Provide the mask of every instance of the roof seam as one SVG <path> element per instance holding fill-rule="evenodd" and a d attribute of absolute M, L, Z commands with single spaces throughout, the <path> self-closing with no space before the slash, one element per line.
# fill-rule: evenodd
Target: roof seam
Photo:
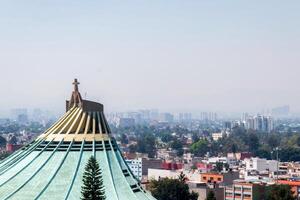
<path fill-rule="evenodd" d="M 38 173 L 47 163 L 52 157 L 56 151 L 57 149 L 63 141 L 64 140 L 60 141 L 59 145 L 57 145 L 57 146 L 51 154 L 47 159 L 42 165 L 43 166 L 40 166 L 38 170 L 36 170 L 32 176 L 23 183 L 23 184 L 10 194 L 3 199 L 6 200 L 10 198 L 23 188 L 26 184 L 32 180 L 32 178 L 34 178 L 37 173 L 38 175 Z"/>
<path fill-rule="evenodd" d="M 28 155 L 42 142 L 44 141 L 42 140 L 40 141 L 32 146 L 32 148 L 31 146 L 28 153 L 28 151 L 24 151 L 24 154 L 22 154 L 15 159 L 12 160 L 12 161 L 1 167 L 0 171 L 1 171 L 0 175 L 1 175 L 6 172 L 6 171 L 10 169 L 21 161 Z"/>
<path fill-rule="evenodd" d="M 85 141 L 83 140 L 81 145 L 80 154 L 76 168 L 73 176 L 71 184 L 70 184 L 65 198 L 63 199 L 66 200 L 68 199 L 74 184 L 75 180 L 77 176 L 78 172 L 82 157 L 84 145 Z"/>
<path fill-rule="evenodd" d="M 113 180 L 113 174 L 111 168 L 111 166 L 108 160 L 108 155 L 106 150 L 106 146 L 104 140 L 102 140 L 104 148 L 102 149 L 104 149 L 105 159 L 107 163 L 108 169 L 109 167 L 110 179 L 113 186 L 113 188 L 115 192 L 114 194 L 116 195 L 117 199 L 119 199 L 119 196 L 118 196 L 114 181 Z"/>
<path fill-rule="evenodd" d="M 43 194 L 54 179 L 62 166 L 66 159 L 68 155 L 73 144 L 73 140 L 69 145 L 68 149 L 60 164 L 57 168 L 55 172 L 50 179 L 46 185 L 42 190 L 37 196 L 35 199 L 36 200 Z"/>
<path fill-rule="evenodd" d="M 2 186 L 11 180 L 24 170 L 35 160 L 37 159 L 48 146 L 50 143 L 50 141 L 35 157 L 24 167 L 13 176 L 11 177 L 10 178 L 0 185 L 0 187 Z"/>

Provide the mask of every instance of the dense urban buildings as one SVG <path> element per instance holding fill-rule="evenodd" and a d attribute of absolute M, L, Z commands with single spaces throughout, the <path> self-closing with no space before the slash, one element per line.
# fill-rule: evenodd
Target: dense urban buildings
<path fill-rule="evenodd" d="M 149 156 L 151 152 L 143 148 L 149 141 L 141 139 L 149 136 L 148 132 L 152 132 L 156 144 L 149 149 L 156 148 L 156 154 L 151 160 L 158 164 L 148 167 L 142 161 L 142 182 L 145 186 L 153 180 L 176 179 L 183 173 L 186 177 L 186 182 L 189 186 L 190 190 L 196 192 L 199 200 L 205 200 L 212 191 L 216 198 L 221 200 L 226 199 L 261 199 L 266 197 L 270 192 L 266 192 L 277 186 L 287 186 L 289 192 L 293 192 L 294 196 L 298 196 L 297 190 L 300 178 L 299 157 L 292 157 L 288 158 L 283 155 L 287 153 L 286 147 L 277 148 L 281 137 L 285 140 L 289 138 L 293 144 L 298 145 L 297 140 L 297 130 L 300 130 L 300 123 L 297 123 L 292 120 L 283 124 L 278 120 L 275 126 L 275 120 L 272 116 L 256 115 L 245 115 L 244 119 L 227 121 L 227 119 L 214 121 L 196 119 L 194 118 L 190 119 L 189 115 L 182 121 L 184 114 L 179 114 L 181 120 L 161 123 L 154 123 L 150 120 L 148 125 L 141 127 L 137 125 L 123 129 L 115 129 L 120 135 L 127 133 L 129 141 L 124 140 L 123 135 L 118 142 L 127 142 L 120 147 L 126 156 L 133 149 L 135 153 L 134 159 L 142 158 L 142 160 Z M 286 136 L 284 131 L 290 125 L 290 134 L 294 137 Z M 254 120 L 253 126 L 247 125 L 247 121 Z M 278 131 L 284 132 L 281 136 L 276 135 Z M 261 150 L 262 145 L 269 150 Z M 276 156 L 277 151 L 282 151 L 278 153 L 279 158 Z M 290 162 L 287 160 L 293 160 L 297 162 Z M 262 195 L 265 191 L 266 195 Z"/>
<path fill-rule="evenodd" d="M 142 190 L 147 189 L 152 180 L 162 180 L 166 178 L 177 179 L 183 172 L 186 177 L 186 181 L 191 191 L 197 192 L 199 200 L 205 200 L 212 191 L 216 198 L 221 200 L 226 199 L 261 199 L 260 191 L 266 191 L 270 185 L 287 185 L 296 197 L 298 195 L 300 172 L 300 158 L 288 157 L 283 155 L 285 148 L 279 149 L 279 157 L 277 161 L 275 148 L 278 143 L 275 134 L 277 132 L 290 134 L 290 143 L 297 145 L 297 136 L 295 135 L 300 128 L 299 123 L 296 119 L 292 120 L 276 120 L 268 115 L 252 115 L 244 113 L 241 119 L 220 119 L 213 117 L 203 117 L 189 113 L 162 113 L 157 110 L 142 110 L 133 112 L 109 114 L 109 122 L 117 138 L 120 149 L 126 160 L 124 162 L 135 178 L 141 182 Z M 2 152 L 13 152 L 35 139 L 42 130 L 47 129 L 43 120 L 34 125 L 30 122 L 34 119 L 28 113 L 27 122 L 23 119 L 24 109 L 20 109 L 17 113 L 21 112 L 21 117 L 0 120 L 3 133 L 3 138 L 7 141 L 6 146 L 2 146 Z M 267 135 L 266 141 L 257 141 L 261 143 L 270 144 L 269 154 L 262 154 L 254 149 L 259 148 L 255 142 L 260 136 Z M 20 127 L 10 132 L 11 124 L 15 124 Z M 56 184 L 57 177 L 49 185 Z M 46 119 L 45 114 L 40 114 L 41 118 Z M 115 144 L 111 139 L 112 150 Z M 11 165 L 6 171 L 14 169 Z M 242 145 L 253 145 L 248 148 Z M 247 136 L 253 144 L 249 143 Z M 41 113 L 39 110 L 33 113 Z M 29 162 L 25 158 L 23 162 Z M 69 162 L 67 157 L 65 162 Z M 43 156 L 39 156 L 41 160 Z"/>
<path fill-rule="evenodd" d="M 93 150 L 102 163 L 107 163 L 101 155 L 105 149 L 110 167 L 103 165 L 105 173 L 110 174 L 113 182 L 104 180 L 108 188 L 116 180 L 123 180 L 122 185 L 109 193 L 116 199 L 126 185 L 135 187 L 128 189 L 132 199 L 142 195 L 151 198 L 148 193 L 144 193 L 150 186 L 153 180 L 161 181 L 167 178 L 177 180 L 183 173 L 186 178 L 185 182 L 191 191 L 195 192 L 198 196 L 198 200 L 205 200 L 212 192 L 218 200 L 229 199 L 257 199 L 266 198 L 260 194 L 269 190 L 271 186 L 287 186 L 294 196 L 299 196 L 300 180 L 300 153 L 297 149 L 300 144 L 300 140 L 297 134 L 300 130 L 300 121 L 296 119 L 276 118 L 270 115 L 253 114 L 243 113 L 241 119 L 235 118 L 226 118 L 214 112 L 189 113 L 185 112 L 176 113 L 162 112 L 156 109 L 142 110 L 118 113 L 109 113 L 107 123 L 99 112 L 90 110 L 91 106 L 84 99 L 81 108 L 97 114 L 86 114 L 85 121 L 80 122 L 83 116 L 80 111 L 67 112 L 65 122 L 60 121 L 63 125 L 48 129 L 46 133 L 39 137 L 39 133 L 49 128 L 49 124 L 53 122 L 46 112 L 39 109 L 31 111 L 27 109 L 14 109 L 10 118 L 0 119 L 0 128 L 2 140 L 1 155 L 5 157 L 23 147 L 23 153 L 1 162 L 0 167 L 2 171 L 1 179 L 3 187 L 0 186 L 0 192 L 8 191 L 12 199 L 16 198 L 46 172 L 51 175 L 52 179 L 39 181 L 40 188 L 45 190 L 31 190 L 25 199 L 37 195 L 44 197 L 48 195 L 48 189 L 52 190 L 60 183 L 59 179 L 64 177 L 62 173 L 66 169 L 71 171 L 75 169 L 69 166 L 71 162 L 73 166 L 78 165 L 81 171 L 86 160 Z M 78 133 L 95 134 L 102 133 L 108 137 L 100 144 L 96 136 L 95 147 L 93 141 L 85 140 L 82 151 L 81 150 L 82 142 L 75 132 L 79 131 L 74 126 L 82 126 Z M 79 184 L 82 171 L 75 175 L 71 173 L 65 178 L 74 179 L 74 185 L 68 190 L 72 192 L 76 187 L 80 188 Z M 28 170 L 40 170 L 32 178 L 22 179 L 22 174 L 26 173 L 31 174 Z M 66 194 L 61 187 L 56 197 L 67 195 L 69 199 L 75 198 L 73 194 Z M 16 185 L 18 192 L 11 189 L 4 189 L 11 184 Z M 110 131 L 116 136 L 117 142 L 110 138 Z M 14 177 L 21 164 L 26 166 Z M 77 95 L 71 103 L 78 105 L 77 98 L 81 98 Z M 292 148 L 280 143 L 280 140 L 292 145 Z M 28 186 L 17 185 L 28 180 Z M 73 145 L 69 141 L 74 135 L 75 139 Z M 80 157 L 80 151 L 83 155 L 80 161 L 75 159 Z M 66 155 L 65 161 L 59 160 L 59 153 L 62 159 Z M 42 142 L 43 135 L 47 139 Z M 116 149 L 116 154 L 110 152 Z M 44 160 L 46 166 L 41 166 Z M 50 170 L 50 165 L 56 167 Z M 32 165 L 39 161 L 35 167 Z M 28 146 L 31 141 L 35 141 Z M 52 151 L 53 156 L 49 155 Z"/>

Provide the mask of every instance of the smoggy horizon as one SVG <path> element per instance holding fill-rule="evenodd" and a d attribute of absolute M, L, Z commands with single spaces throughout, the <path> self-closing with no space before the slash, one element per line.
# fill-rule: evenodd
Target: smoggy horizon
<path fill-rule="evenodd" d="M 5 113 L 14 108 L 41 108 L 55 112 L 64 112 L 65 100 L 70 98 L 73 78 L 78 78 L 80 91 L 83 97 L 103 103 L 107 111 L 124 111 L 155 108 L 163 111 L 176 112 L 195 112 L 206 111 L 240 113 L 245 112 L 257 112 L 289 104 L 292 112 L 300 113 L 299 63 L 300 41 L 299 11 L 300 5 L 299 1 L 293 1 L 288 4 L 280 1 L 222 2 L 191 1 L 187 2 L 178 1 L 166 2 L 114 1 L 110 2 L 50 1 L 37 2 L 29 0 L 25 2 L 0 2 L 0 20 L 1 24 L 0 51 L 1 86 L 0 111 Z"/>

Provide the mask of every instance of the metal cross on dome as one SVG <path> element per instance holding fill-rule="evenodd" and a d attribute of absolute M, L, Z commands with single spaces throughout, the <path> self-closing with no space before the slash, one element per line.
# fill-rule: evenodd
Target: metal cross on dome
<path fill-rule="evenodd" d="M 78 85 L 81 83 L 79 82 L 78 82 L 77 78 L 75 78 L 73 83 L 74 87 L 74 91 L 78 92 Z"/>
<path fill-rule="evenodd" d="M 71 109 L 74 106 L 82 106 L 82 98 L 78 88 L 79 83 L 80 84 L 77 79 L 78 78 L 75 78 L 73 83 L 72 83 L 74 86 L 74 92 L 73 90 L 72 95 L 71 97 L 69 102 L 68 100 L 67 109 L 67 110 Z"/>

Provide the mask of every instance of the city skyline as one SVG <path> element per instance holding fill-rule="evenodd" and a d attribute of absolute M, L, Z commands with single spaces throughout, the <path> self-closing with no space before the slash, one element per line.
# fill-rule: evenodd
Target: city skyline
<path fill-rule="evenodd" d="M 6 97 L 0 99 L 0 112 L 6 112 L 14 108 L 43 108 L 57 112 L 63 112 L 65 108 L 60 105 L 62 98 L 69 99 L 70 82 L 76 77 L 83 83 L 79 86 L 84 97 L 104 103 L 106 111 L 122 111 L 152 108 L 173 112 L 211 111 L 222 112 L 259 112 L 263 110 L 290 104 L 292 112 L 300 113 L 300 91 L 298 86 L 299 62 L 299 13 L 300 3 L 296 1 L 288 4 L 279 1 L 223 2 L 188 2 L 174 1 L 170 4 L 159 2 L 106 3 L 102 2 L 46 1 L 41 2 L 27 1 L 18 3 L 8 2 L 1 2 L 0 11 L 0 19 L 2 23 L 0 45 L 0 65 L 3 76 L 0 81 L 2 94 Z"/>
<path fill-rule="evenodd" d="M 29 0 L 25 1 L 0 1 L 0 83 L 1 87 L 0 110 L 0 198 L 6 200 L 56 199 L 73 200 L 120 200 L 259 200 L 266 199 L 295 200 L 300 198 L 300 89 L 299 85 L 300 63 L 300 1 L 294 0 L 284 2 L 279 0 L 225 1 L 183 0 L 161 1 L 134 1 Z"/>

